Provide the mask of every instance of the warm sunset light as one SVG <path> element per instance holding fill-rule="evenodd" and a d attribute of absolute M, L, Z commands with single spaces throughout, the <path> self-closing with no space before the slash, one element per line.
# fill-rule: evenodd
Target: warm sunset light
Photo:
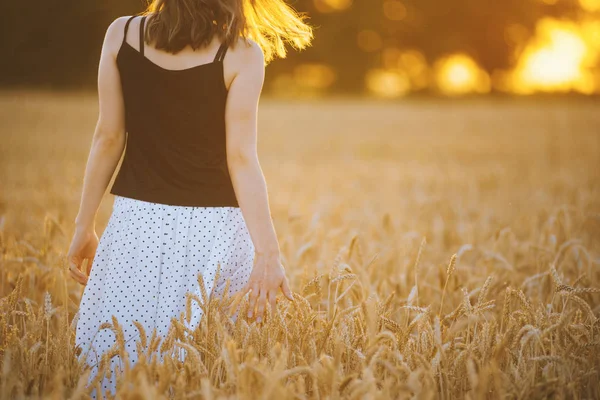
<path fill-rule="evenodd" d="M 8 1 L 3 10 L 0 79 L 0 399 L 158 399 L 177 398 L 309 400 L 460 399 L 600 399 L 600 5 L 600 0 L 114 0 L 102 7 L 95 1 L 77 1 L 76 6 L 36 7 L 26 1 Z"/>
<path fill-rule="evenodd" d="M 335 81 L 337 77 L 335 71 L 329 66 L 319 63 L 304 63 L 295 67 L 293 72 L 280 74 L 271 84 L 270 90 L 280 96 L 288 97 L 299 96 L 303 96 L 318 97 L 323 95 Z"/>
<path fill-rule="evenodd" d="M 401 21 L 405 18 L 407 13 L 407 9 L 401 1 L 395 0 L 386 0 L 383 4 L 383 10 L 385 17 L 391 20 L 397 21 Z"/>
<path fill-rule="evenodd" d="M 407 94 L 411 88 L 409 77 L 403 71 L 397 70 L 373 69 L 368 72 L 366 78 L 366 85 L 368 90 L 377 96 L 391 98 L 401 96 Z"/>
<path fill-rule="evenodd" d="M 381 49 L 382 43 L 381 35 L 377 32 L 373 30 L 361 30 L 357 35 L 357 44 L 359 48 L 363 51 L 368 52 L 373 52 Z"/>
<path fill-rule="evenodd" d="M 586 94 L 597 92 L 599 88 L 597 80 L 594 76 L 592 68 L 597 62 L 599 51 L 599 29 L 596 21 L 580 24 L 547 18 L 538 22 L 535 36 L 527 43 L 516 67 L 509 78 L 508 89 L 514 92 L 524 94 L 536 92 L 563 92 L 574 91 Z"/>
<path fill-rule="evenodd" d="M 298 66 L 294 69 L 294 79 L 296 83 L 310 88 L 321 90 L 327 89 L 335 80 L 335 73 L 332 68 L 324 64 L 310 63 L 306 63 Z"/>
<path fill-rule="evenodd" d="M 398 71 L 399 75 L 406 76 L 410 80 L 411 91 L 422 89 L 427 87 L 429 83 L 429 68 L 426 60 L 424 56 L 420 51 L 413 49 L 401 49 L 394 47 L 386 47 L 381 54 L 381 62 L 383 69 L 390 71 Z"/>
<path fill-rule="evenodd" d="M 494 70 L 492 75 L 495 89 L 516 94 L 527 94 L 537 92 L 567 92 L 572 91 L 584 94 L 600 93 L 600 74 L 597 67 L 600 56 L 600 20 L 589 18 L 582 20 L 578 23 L 545 18 L 538 23 L 535 32 L 531 38 L 524 27 L 516 24 L 507 28 L 507 37 L 519 50 L 514 68 L 508 71 Z M 385 46 L 380 34 L 373 30 L 363 30 L 358 33 L 357 40 L 358 47 L 365 52 L 380 54 L 380 67 L 369 71 L 365 77 L 366 85 L 370 92 L 383 97 L 398 97 L 414 91 L 425 89 L 436 89 L 444 95 L 460 95 L 472 93 L 490 93 L 492 84 L 490 76 L 478 63 L 474 58 L 464 53 L 456 53 L 440 59 L 430 66 L 422 52 L 417 49 L 404 49 L 392 46 Z"/>
<path fill-rule="evenodd" d="M 318 11 L 326 13 L 331 12 L 342 11 L 348 9 L 352 4 L 354 0 L 314 0 L 314 4 Z"/>
<path fill-rule="evenodd" d="M 490 79 L 486 72 L 480 68 L 476 62 L 469 56 L 465 54 L 454 54 L 438 61 L 435 65 L 435 78 L 437 86 L 441 92 L 447 95 L 458 95 L 470 93 L 485 93 L 490 91 Z"/>
<path fill-rule="evenodd" d="M 592 12 L 599 11 L 600 11 L 600 0 L 579 0 L 579 2 L 581 6 L 584 10 Z"/>

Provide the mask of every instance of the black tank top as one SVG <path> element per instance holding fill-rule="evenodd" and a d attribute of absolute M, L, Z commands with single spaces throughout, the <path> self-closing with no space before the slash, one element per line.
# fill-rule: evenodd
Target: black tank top
<path fill-rule="evenodd" d="M 225 117 L 225 106 L 228 92 L 224 82 L 223 67 L 223 58 L 227 50 L 225 44 L 221 45 L 212 62 L 181 70 L 164 69 L 144 56 L 144 15 L 140 22 L 140 52 L 126 42 L 127 29 L 134 16 L 127 21 L 122 44 L 117 56 L 124 102 L 127 139 L 124 158 L 110 193 L 121 196 L 169 205 L 215 207 L 239 207 L 228 170 L 226 152 Z"/>

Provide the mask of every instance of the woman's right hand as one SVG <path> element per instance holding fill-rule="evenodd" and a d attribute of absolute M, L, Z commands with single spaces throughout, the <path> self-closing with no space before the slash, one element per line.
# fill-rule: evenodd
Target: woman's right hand
<path fill-rule="evenodd" d="M 242 296 L 250 291 L 248 317 L 251 318 L 256 314 L 256 321 L 259 322 L 263 321 L 267 300 L 270 304 L 272 314 L 276 309 L 276 297 L 279 290 L 291 301 L 293 301 L 293 295 L 291 289 L 278 253 L 266 254 L 256 253 L 254 264 L 248 283 L 242 291 Z"/>

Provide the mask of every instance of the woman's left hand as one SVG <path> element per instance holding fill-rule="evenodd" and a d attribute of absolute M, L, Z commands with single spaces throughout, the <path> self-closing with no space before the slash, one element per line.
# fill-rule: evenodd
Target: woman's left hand
<path fill-rule="evenodd" d="M 71 277 L 81 284 L 86 286 L 91 269 L 96 251 L 99 241 L 98 237 L 94 229 L 81 229 L 77 228 L 75 232 L 67 255 Z M 86 271 L 81 270 L 84 259 L 88 260 Z"/>

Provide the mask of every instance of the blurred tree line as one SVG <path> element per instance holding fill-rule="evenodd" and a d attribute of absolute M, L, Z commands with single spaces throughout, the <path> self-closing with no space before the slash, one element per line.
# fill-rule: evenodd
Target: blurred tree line
<path fill-rule="evenodd" d="M 265 88 L 268 90 L 270 80 L 302 63 L 323 63 L 332 67 L 336 73 L 336 80 L 330 90 L 337 93 L 358 93 L 364 91 L 364 78 L 366 71 L 380 64 L 381 51 L 364 52 L 357 44 L 357 35 L 366 29 L 380 33 L 383 46 L 418 48 L 429 62 L 450 52 L 463 51 L 469 54 L 489 72 L 497 68 L 508 68 L 515 61 L 511 59 L 514 45 L 506 38 L 506 26 L 517 24 L 523 27 L 526 34 L 532 35 L 535 22 L 544 15 L 567 15 L 577 11 L 576 0 L 563 1 L 550 5 L 538 0 L 458 0 L 451 2 L 435 0 L 402 0 L 405 12 L 401 20 L 388 19 L 384 11 L 384 0 L 352 0 L 348 8 L 334 12 L 324 12 L 317 3 L 329 0 L 293 0 L 289 3 L 298 10 L 309 14 L 311 23 L 315 28 L 315 39 L 311 48 L 301 52 L 290 51 L 287 59 L 274 61 L 267 69 Z M 95 88 L 97 67 L 104 33 L 111 21 L 120 16 L 138 13 L 146 6 L 143 0 L 105 0 L 101 2 L 87 2 L 75 0 L 62 0 L 31 3 L 14 1 L 4 2 L 3 11 L 0 15 L 0 55 L 0 86 L 9 87 L 20 86 L 54 88 Z"/>

